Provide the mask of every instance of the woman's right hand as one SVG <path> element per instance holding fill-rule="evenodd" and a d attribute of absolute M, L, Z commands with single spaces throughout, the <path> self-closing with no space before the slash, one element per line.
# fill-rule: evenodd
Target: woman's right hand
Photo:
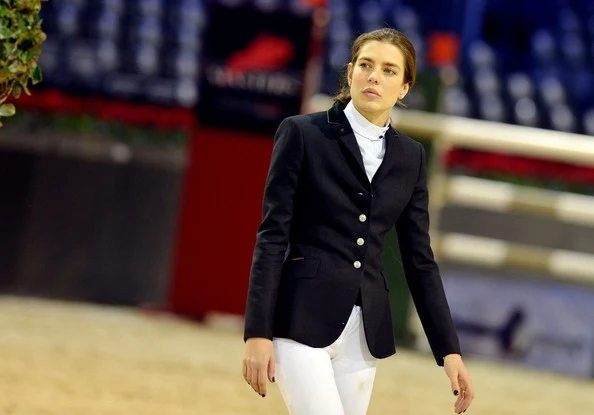
<path fill-rule="evenodd" d="M 248 338 L 245 344 L 245 353 L 243 361 L 243 376 L 247 383 L 259 394 L 263 397 L 266 397 L 267 387 L 267 379 L 271 382 L 275 381 L 274 375 L 275 371 L 274 348 L 271 340 L 267 338 Z"/>

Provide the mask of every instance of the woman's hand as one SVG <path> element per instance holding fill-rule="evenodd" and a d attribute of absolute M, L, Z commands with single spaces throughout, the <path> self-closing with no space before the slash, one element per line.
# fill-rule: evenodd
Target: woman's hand
<path fill-rule="evenodd" d="M 274 375 L 275 364 L 274 357 L 274 348 L 271 340 L 266 338 L 250 338 L 246 340 L 245 349 L 245 353 L 243 361 L 243 376 L 247 383 L 259 394 L 265 398 L 267 389 L 267 379 L 271 382 L 275 382 Z"/>
<path fill-rule="evenodd" d="M 450 380 L 453 394 L 458 397 L 455 403 L 454 411 L 458 414 L 460 414 L 466 411 L 474 398 L 474 392 L 469 373 L 468 372 L 465 367 L 461 357 L 459 354 L 451 354 L 444 357 L 444 367 L 446 374 Z"/>

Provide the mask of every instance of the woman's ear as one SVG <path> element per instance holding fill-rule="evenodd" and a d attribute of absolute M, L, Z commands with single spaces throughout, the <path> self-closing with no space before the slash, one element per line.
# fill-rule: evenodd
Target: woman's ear
<path fill-rule="evenodd" d="M 347 66 L 347 82 L 350 88 L 352 82 L 353 68 L 352 62 L 349 62 Z"/>
<path fill-rule="evenodd" d="M 410 83 L 407 83 L 403 85 L 401 91 L 399 95 L 399 99 L 402 100 L 408 94 L 410 87 Z"/>

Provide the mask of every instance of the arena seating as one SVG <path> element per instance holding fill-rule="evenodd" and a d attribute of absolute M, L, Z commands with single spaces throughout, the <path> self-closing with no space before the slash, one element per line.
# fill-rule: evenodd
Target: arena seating
<path fill-rule="evenodd" d="M 472 117 L 571 132 L 593 135 L 594 81 L 594 3 L 586 1 L 527 1 L 522 8 L 511 8 L 511 1 L 487 2 L 500 5 L 485 7 L 482 22 L 482 28 L 474 39 L 466 39 L 466 48 L 462 53 L 463 59 L 460 65 L 462 75 L 453 92 L 446 94 L 448 101 L 444 107 L 444 111 Z M 462 104 L 466 101 L 471 102 L 467 107 Z"/>
<path fill-rule="evenodd" d="M 408 103 L 410 107 L 481 119 L 594 135 L 594 2 L 586 0 L 530 0 L 517 5 L 511 0 L 474 1 L 332 0 L 329 5 L 331 19 L 328 27 L 320 92 L 331 95 L 337 90 L 340 73 L 350 56 L 350 44 L 359 33 L 388 25 L 399 29 L 412 39 L 419 54 L 419 74 L 440 70 L 427 60 L 431 34 L 437 32 L 455 33 L 460 40 L 457 81 L 445 85 L 436 108 L 426 108 L 427 97 L 411 95 Z M 160 104 L 193 107 L 199 98 L 197 79 L 200 68 L 200 34 L 205 22 L 205 0 L 66 0 L 43 3 L 44 29 L 48 34 L 41 60 L 45 77 L 44 87 L 57 87 L 66 91 L 104 95 L 120 99 L 149 101 Z M 264 8 L 280 5 L 295 5 L 297 0 L 224 0 L 228 4 L 253 3 Z M 230 28 L 229 36 L 238 35 Z"/>
<path fill-rule="evenodd" d="M 45 81 L 43 87 L 57 87 L 65 91 L 107 96 L 118 99 L 147 101 L 166 105 L 193 106 L 197 99 L 197 76 L 200 65 L 200 35 L 204 20 L 204 7 L 201 0 L 66 0 L 61 2 L 49 2 L 44 4 L 42 12 L 44 30 L 48 35 L 41 58 Z"/>
<path fill-rule="evenodd" d="M 356 34 L 388 24 L 402 31 L 412 39 L 419 53 L 419 72 L 441 69 L 429 67 L 426 54 L 429 34 L 435 31 L 452 31 L 460 37 L 461 44 L 458 81 L 445 89 L 438 110 L 449 114 L 594 135 L 594 1 L 525 1 L 521 7 L 512 2 L 504 0 L 476 2 L 460 1 L 424 2 L 402 1 L 398 2 L 335 0 L 330 4 L 332 19 L 328 36 L 327 65 L 324 82 L 324 93 L 334 93 L 337 80 L 336 71 L 343 67 L 350 55 L 349 47 Z"/>

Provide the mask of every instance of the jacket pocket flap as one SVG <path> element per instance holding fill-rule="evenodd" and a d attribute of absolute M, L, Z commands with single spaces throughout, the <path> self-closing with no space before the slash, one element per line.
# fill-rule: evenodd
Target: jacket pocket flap
<path fill-rule="evenodd" d="M 286 277 L 295 278 L 314 278 L 317 273 L 320 261 L 319 259 L 313 258 L 298 258 L 289 260 L 285 264 L 285 268 L 284 273 Z"/>

